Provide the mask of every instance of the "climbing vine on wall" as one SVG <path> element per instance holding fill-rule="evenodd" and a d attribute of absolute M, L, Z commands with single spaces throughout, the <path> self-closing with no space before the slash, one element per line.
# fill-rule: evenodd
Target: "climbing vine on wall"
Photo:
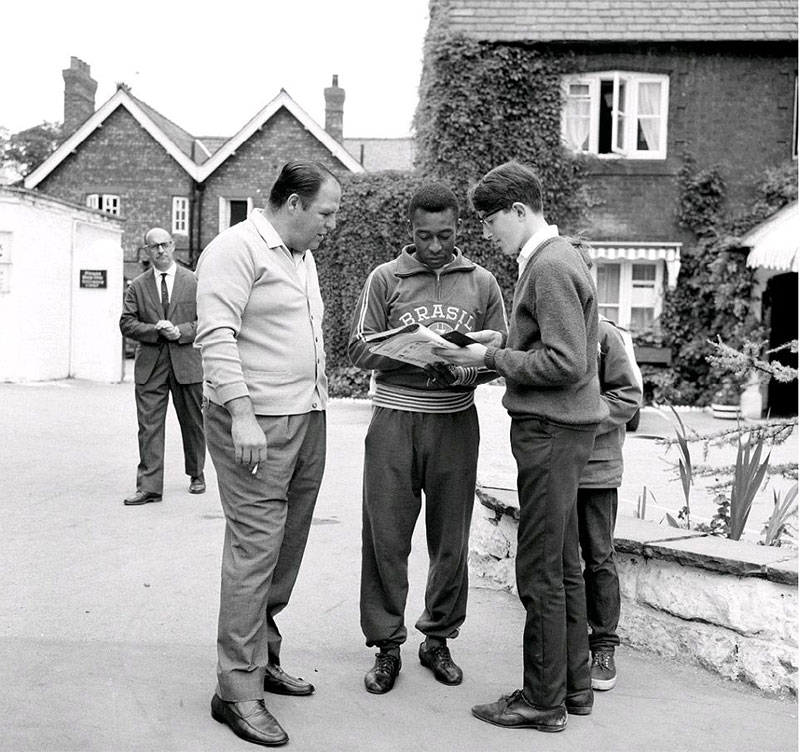
<path fill-rule="evenodd" d="M 582 162 L 565 149 L 561 141 L 562 75 L 571 69 L 571 55 L 547 52 L 534 47 L 487 43 L 438 31 L 435 22 L 437 5 L 435 1 L 431 6 L 433 22 L 427 38 L 419 104 L 414 119 L 417 149 L 417 167 L 422 175 L 444 180 L 454 186 L 461 201 L 466 202 L 468 188 L 493 167 L 512 159 L 531 165 L 538 171 L 543 183 L 545 215 L 549 222 L 558 224 L 562 234 L 575 233 L 580 227 L 586 201 L 582 178 Z M 461 243 L 467 255 L 496 273 L 508 304 L 516 272 L 516 266 L 501 258 L 482 238 L 481 228 L 473 213 L 467 209 Z"/>
<path fill-rule="evenodd" d="M 754 271 L 746 267 L 746 253 L 740 247 L 740 237 L 797 196 L 796 166 L 792 163 L 768 170 L 759 186 L 756 200 L 749 210 L 736 216 L 725 216 L 726 187 L 721 167 L 698 169 L 691 157 L 687 157 L 679 177 L 680 187 L 679 222 L 695 234 L 696 242 L 682 251 L 680 274 L 676 288 L 667 294 L 660 322 L 663 342 L 672 348 L 673 366 L 670 379 L 660 385 L 660 392 L 655 397 L 657 401 L 668 400 L 682 404 L 708 404 L 718 384 L 718 375 L 706 360 L 710 350 L 709 342 L 720 338 L 733 348 L 741 348 L 746 341 L 761 338 L 763 334 L 754 312 L 752 297 Z"/>

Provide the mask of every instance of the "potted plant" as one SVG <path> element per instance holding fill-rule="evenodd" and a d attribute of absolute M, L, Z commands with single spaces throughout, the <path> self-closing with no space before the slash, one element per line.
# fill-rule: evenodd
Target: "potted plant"
<path fill-rule="evenodd" d="M 740 386 L 736 379 L 729 375 L 724 375 L 720 381 L 720 386 L 713 395 L 711 407 L 713 416 L 722 419 L 736 419 L 740 417 L 741 411 L 740 405 L 741 401 L 741 393 Z"/>

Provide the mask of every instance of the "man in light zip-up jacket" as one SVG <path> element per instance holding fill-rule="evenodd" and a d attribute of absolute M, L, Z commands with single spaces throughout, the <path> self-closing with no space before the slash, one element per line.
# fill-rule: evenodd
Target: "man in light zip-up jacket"
<path fill-rule="evenodd" d="M 473 390 L 479 381 L 497 378 L 486 369 L 444 369 L 440 374 L 371 353 L 366 336 L 400 326 L 420 323 L 441 334 L 456 330 L 467 334 L 484 327 L 506 332 L 506 319 L 500 289 L 492 274 L 463 256 L 454 243 L 460 225 L 458 201 L 450 189 L 435 183 L 422 186 L 409 201 L 409 229 L 415 244 L 404 247 L 396 259 L 377 267 L 368 277 L 355 310 L 348 353 L 354 366 L 375 370 L 376 382 L 371 420 L 365 442 L 362 543 L 361 622 L 367 645 L 379 648 L 373 668 L 364 676 L 367 691 L 380 694 L 391 690 L 401 666 L 400 649 L 408 634 L 403 619 L 408 588 L 407 565 L 413 531 L 421 508 L 421 491 L 425 493 L 426 531 L 430 565 L 423 612 L 415 625 L 426 637 L 419 649 L 419 660 L 445 685 L 461 684 L 463 671 L 452 661 L 446 640 L 456 637 L 466 615 L 468 587 L 467 559 L 469 530 L 474 500 L 479 433 Z"/>
<path fill-rule="evenodd" d="M 217 688 L 211 703 L 212 716 L 249 742 L 272 747 L 287 742 L 289 737 L 264 705 L 263 691 L 289 695 L 310 695 L 315 689 L 309 682 L 288 675 L 280 666 L 281 635 L 274 618 L 287 605 L 302 559 L 325 464 L 325 415 L 327 387 L 322 327 L 323 306 L 312 252 L 335 226 L 341 195 L 339 180 L 321 163 L 292 162 L 285 164 L 270 192 L 267 207 L 220 234 L 204 251 L 197 264 L 198 325 L 196 343 L 201 349 L 204 375 L 205 425 L 208 447 L 217 472 L 220 498 L 227 522 L 223 548 L 218 640 Z"/>

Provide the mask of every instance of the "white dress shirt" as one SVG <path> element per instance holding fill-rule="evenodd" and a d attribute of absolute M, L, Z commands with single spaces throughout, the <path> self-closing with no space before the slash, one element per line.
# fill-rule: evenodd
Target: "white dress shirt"
<path fill-rule="evenodd" d="M 559 237 L 558 229 L 556 225 L 548 225 L 532 235 L 523 246 L 517 258 L 518 268 L 518 276 L 521 276 L 528 262 L 540 245 L 542 245 L 545 241 L 554 237 Z"/>

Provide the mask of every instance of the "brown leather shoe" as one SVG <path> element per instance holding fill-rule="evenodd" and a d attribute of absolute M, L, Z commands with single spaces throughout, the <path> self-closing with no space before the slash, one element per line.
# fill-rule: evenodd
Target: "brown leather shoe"
<path fill-rule="evenodd" d="M 591 714 L 593 706 L 593 692 L 591 688 L 573 692 L 568 692 L 565 702 L 567 713 L 575 715 L 587 715 Z"/>
<path fill-rule="evenodd" d="M 204 480 L 204 476 L 202 474 L 198 476 L 191 477 L 189 487 L 189 493 L 196 494 L 200 494 L 205 493 L 206 489 L 206 485 Z"/>
<path fill-rule="evenodd" d="M 162 495 L 154 492 L 138 491 L 131 496 L 124 499 L 124 505 L 141 505 L 149 503 L 160 502 L 162 501 Z"/>
<path fill-rule="evenodd" d="M 367 691 L 371 693 L 380 694 L 389 692 L 393 687 L 402 665 L 399 655 L 393 655 L 388 653 L 380 652 L 376 654 L 376 660 L 373 668 L 368 671 L 364 680 Z"/>
<path fill-rule="evenodd" d="M 279 746 L 288 742 L 289 738 L 285 731 L 266 708 L 263 700 L 255 700 L 235 702 L 224 701 L 215 693 L 211 701 L 211 715 L 217 721 L 228 725 L 235 734 L 246 741 L 264 746 Z"/>
<path fill-rule="evenodd" d="M 315 690 L 314 686 L 301 678 L 290 677 L 279 665 L 269 663 L 266 667 L 263 688 L 267 692 L 284 695 L 303 696 L 312 694 Z"/>
<path fill-rule="evenodd" d="M 524 697 L 522 690 L 517 690 L 510 695 L 504 695 L 495 703 L 474 706 L 471 711 L 475 717 L 493 725 L 511 728 L 534 728 L 541 731 L 550 732 L 562 731 L 567 725 L 567 711 L 563 704 L 554 708 L 540 708 L 529 703 Z"/>
<path fill-rule="evenodd" d="M 422 665 L 432 670 L 435 678 L 441 683 L 451 686 L 459 685 L 462 681 L 463 677 L 463 672 L 452 660 L 449 649 L 446 645 L 438 645 L 430 648 L 426 647 L 426 642 L 420 643 L 419 652 L 419 660 Z"/>

